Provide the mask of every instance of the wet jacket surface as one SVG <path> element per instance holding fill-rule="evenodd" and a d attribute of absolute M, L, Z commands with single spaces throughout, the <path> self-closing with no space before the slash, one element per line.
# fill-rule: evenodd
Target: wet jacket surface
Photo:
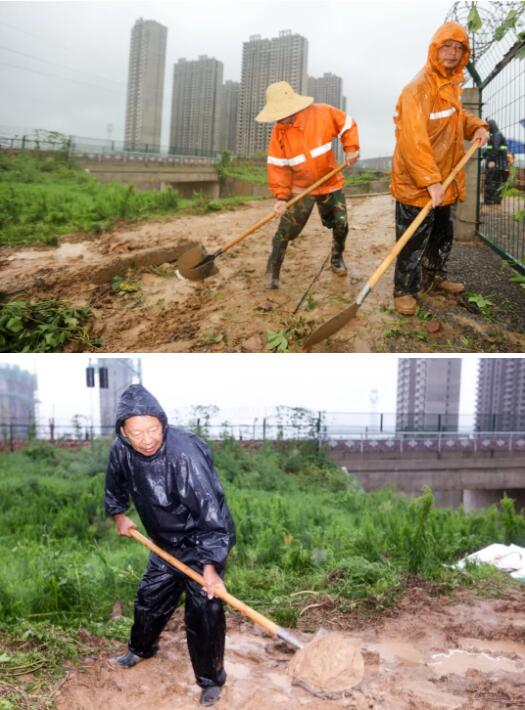
<path fill-rule="evenodd" d="M 211 563 L 222 567 L 235 540 L 234 525 L 225 501 L 223 489 L 215 472 L 208 446 L 195 435 L 168 425 L 166 415 L 157 400 L 141 385 L 130 385 L 121 396 L 117 411 L 116 438 L 111 447 L 106 477 L 105 506 L 107 514 L 113 516 L 128 510 L 131 498 L 149 536 L 161 547 L 171 552 L 184 562 L 203 565 Z M 126 418 L 139 415 L 156 416 L 163 424 L 164 438 L 161 447 L 153 456 L 145 456 L 134 450 L 121 433 L 121 425 Z"/>
<path fill-rule="evenodd" d="M 489 140 L 483 152 L 483 156 L 486 160 L 486 165 L 491 161 L 495 163 L 496 168 L 505 170 L 509 168 L 508 151 L 508 147 L 504 136 L 494 120 L 489 120 Z"/>
<path fill-rule="evenodd" d="M 337 163 L 332 147 L 332 140 L 339 135 L 345 152 L 359 151 L 358 129 L 354 120 L 346 113 L 327 104 L 318 104 L 314 103 L 296 114 L 292 124 L 275 123 L 270 139 L 267 162 L 269 187 L 276 199 L 287 200 L 295 193 L 301 192 L 336 167 Z M 345 181 L 343 176 L 339 173 L 312 193 L 314 195 L 327 194 L 341 188 Z"/>
<path fill-rule="evenodd" d="M 438 29 L 431 41 L 426 65 L 403 90 L 398 100 L 394 121 L 396 125 L 396 143 L 392 166 L 391 192 L 398 202 L 410 205 L 423 207 L 429 199 L 428 186 L 443 182 L 465 153 L 463 140 L 471 140 L 478 127 L 488 128 L 488 124 L 480 118 L 464 110 L 460 102 L 461 84 L 464 80 L 463 70 L 469 61 L 470 50 L 466 31 L 457 23 L 447 22 Z M 461 61 L 453 74 L 449 74 L 438 59 L 438 50 L 448 40 L 459 41 L 465 48 Z M 464 200 L 465 192 L 463 170 L 447 189 L 442 206 Z"/>

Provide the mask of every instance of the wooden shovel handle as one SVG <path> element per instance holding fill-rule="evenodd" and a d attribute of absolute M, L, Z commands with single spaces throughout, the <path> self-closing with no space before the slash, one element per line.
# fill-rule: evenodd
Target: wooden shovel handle
<path fill-rule="evenodd" d="M 214 255 L 215 257 L 223 254 L 248 236 L 278 216 L 274 211 L 272 213 L 263 218 L 242 233 L 238 235 L 217 251 Z M 286 209 L 292 206 L 345 168 L 348 167 L 346 163 L 342 163 L 318 180 L 304 191 L 287 202 Z"/>
<path fill-rule="evenodd" d="M 272 635 L 276 636 L 280 627 L 272 621 L 239 600 L 224 589 L 219 587 L 213 594 L 227 603 L 232 607 L 262 627 Z M 132 537 L 162 558 L 170 564 L 202 586 L 204 586 L 204 578 L 200 574 L 159 547 L 148 538 L 143 535 L 135 528 L 130 528 L 129 533 Z"/>
<path fill-rule="evenodd" d="M 430 198 L 420 212 L 400 238 L 392 249 L 370 278 L 368 282 L 370 289 L 374 288 L 381 277 L 401 251 L 432 209 L 432 201 Z M 442 184 L 445 191 L 475 152 L 481 145 L 479 139 L 476 139 L 469 148 L 463 157 Z"/>

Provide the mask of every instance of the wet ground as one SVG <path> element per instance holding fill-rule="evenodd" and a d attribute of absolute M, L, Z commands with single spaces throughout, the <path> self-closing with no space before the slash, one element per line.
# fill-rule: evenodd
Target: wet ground
<path fill-rule="evenodd" d="M 298 240 L 290 245 L 282 271 L 281 288 L 276 291 L 264 290 L 264 271 L 276 222 L 272 222 L 217 260 L 220 273 L 200 283 L 184 280 L 176 272 L 176 257 L 191 242 L 201 242 L 211 252 L 272 211 L 272 201 L 253 202 L 233 212 L 188 216 L 117 229 L 87 242 L 84 237 L 73 238 L 54 249 L 0 250 L 0 282 L 9 299 L 54 297 L 76 305 L 90 305 L 94 314 L 92 329 L 106 352 L 262 352 L 270 350 L 268 331 L 281 333 L 283 350 L 300 351 L 303 339 L 315 328 L 354 302 L 355 296 L 393 245 L 394 200 L 386 195 L 350 198 L 350 228 L 346 256 L 348 277 L 337 277 L 325 268 L 310 289 L 300 309 L 293 315 L 298 303 L 319 270 L 330 250 L 330 236 L 315 212 Z M 490 300 L 481 310 L 468 296 L 456 297 L 434 293 L 421 296 L 417 317 L 403 318 L 392 312 L 392 266 L 346 328 L 313 349 L 319 352 L 523 352 L 525 344 L 525 289 L 509 281 L 510 271 L 501 269 L 500 259 L 482 243 L 455 245 L 450 262 L 451 275 L 465 281 L 468 293 Z"/>
<path fill-rule="evenodd" d="M 342 697 L 331 699 L 317 697 L 294 683 L 287 669 L 293 652 L 271 639 L 236 615 L 229 615 L 225 663 L 228 679 L 216 710 L 334 710 L 338 708 L 386 710 L 500 710 L 525 708 L 525 589 L 512 589 L 498 599 L 477 598 L 472 592 L 458 592 L 451 598 L 434 596 L 424 589 L 415 587 L 410 590 L 398 606 L 372 621 L 354 620 L 339 614 L 308 617 L 308 613 L 301 615 L 304 641 L 311 637 L 310 632 L 321 623 L 328 629 L 342 630 L 351 637 L 360 639 L 365 671 L 362 681 Z M 180 609 L 161 638 L 161 649 L 156 656 L 130 670 L 117 669 L 111 658 L 124 647 L 114 645 L 112 650 L 83 660 L 81 670 L 70 670 L 57 698 L 59 710 L 142 710 L 147 707 L 157 710 L 184 710 L 198 707 L 199 690 L 195 685 L 188 657 Z"/>

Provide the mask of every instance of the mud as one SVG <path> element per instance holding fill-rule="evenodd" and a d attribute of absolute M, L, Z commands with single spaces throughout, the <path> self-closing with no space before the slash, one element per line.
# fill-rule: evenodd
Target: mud
<path fill-rule="evenodd" d="M 220 273 L 202 282 L 185 281 L 175 272 L 177 254 L 191 242 L 201 242 L 210 253 L 272 211 L 272 201 L 253 202 L 235 211 L 199 216 L 186 216 L 119 229 L 88 241 L 65 241 L 56 249 L 0 250 L 0 281 L 10 300 L 21 298 L 59 298 L 74 305 L 90 305 L 94 314 L 92 329 L 104 352 L 268 352 L 268 331 L 284 331 L 289 351 L 300 351 L 302 338 L 355 301 L 356 294 L 393 245 L 393 201 L 387 194 L 373 197 L 349 198 L 350 230 L 345 257 L 349 271 L 347 278 L 337 277 L 326 267 L 313 286 L 296 316 L 291 315 L 330 251 L 330 236 L 315 211 L 300 238 L 290 245 L 282 270 L 281 287 L 277 292 L 264 290 L 264 272 L 276 221 L 271 222 L 215 261 Z M 421 297 L 421 312 L 415 318 L 402 318 L 392 312 L 392 266 L 359 310 L 356 318 L 341 331 L 313 348 L 319 352 L 375 352 L 392 351 L 417 352 L 522 351 L 525 347 L 525 323 L 517 317 L 525 292 L 518 284 L 507 284 L 504 303 L 495 305 L 488 318 L 466 299 L 435 293 Z M 456 245 L 450 264 L 468 282 L 471 274 L 474 287 L 484 291 L 475 274 L 483 273 L 487 288 L 494 283 L 500 261 L 481 244 L 468 246 Z M 115 276 L 126 278 L 130 287 L 122 291 L 115 287 Z"/>
<path fill-rule="evenodd" d="M 289 669 L 293 653 L 235 615 L 228 615 L 225 667 L 229 676 L 216 710 L 334 710 L 338 708 L 388 710 L 497 710 L 525 708 L 525 589 L 509 590 L 501 599 L 480 599 L 471 592 L 457 592 L 453 598 L 432 596 L 424 590 L 416 588 L 409 591 L 399 605 L 382 616 L 365 621 L 339 615 L 338 622 L 348 636 L 361 639 L 365 673 L 356 686 L 336 699 L 321 699 L 293 682 Z M 130 670 L 118 669 L 108 654 L 82 660 L 81 670 L 70 670 L 57 698 L 58 710 L 98 710 L 102 707 L 114 710 L 141 710 L 152 707 L 158 710 L 198 708 L 199 689 L 195 685 L 187 653 L 181 612 L 177 611 L 161 639 L 161 649 L 157 655 Z M 114 653 L 121 652 L 122 646 L 114 645 Z M 308 627 L 312 620 L 303 621 Z"/>

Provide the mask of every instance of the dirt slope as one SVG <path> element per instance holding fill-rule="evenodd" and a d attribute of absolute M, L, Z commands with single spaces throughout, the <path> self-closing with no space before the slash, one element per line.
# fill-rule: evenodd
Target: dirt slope
<path fill-rule="evenodd" d="M 226 653 L 227 684 L 216 710 L 334 710 L 338 708 L 389 710 L 499 710 L 525 708 L 525 595 L 523 590 L 511 590 L 501 599 L 479 599 L 469 592 L 457 593 L 453 599 L 430 596 L 424 589 L 413 588 L 395 609 L 380 619 L 366 624 L 337 616 L 324 616 L 322 622 L 326 628 L 344 628 L 346 632 L 363 640 L 365 675 L 363 681 L 347 697 L 331 700 L 316 697 L 294 684 L 286 669 L 292 653 L 235 616 L 229 616 Z M 82 672 L 70 671 L 57 700 L 59 710 L 146 710 L 184 710 L 198 707 L 199 690 L 195 685 L 187 653 L 180 609 L 161 638 L 161 649 L 157 656 L 130 670 L 117 669 L 109 654 L 85 660 Z M 304 629 L 319 624 L 319 619 L 306 619 L 301 617 Z M 114 653 L 122 651 L 123 646 L 115 646 Z"/>
<path fill-rule="evenodd" d="M 272 210 L 272 201 L 256 202 L 232 212 L 183 217 L 115 230 L 91 241 L 65 241 L 58 249 L 0 251 L 0 280 L 10 299 L 57 297 L 76 305 L 90 304 L 95 313 L 94 330 L 106 352 L 191 352 L 195 351 L 258 352 L 267 350 L 267 331 L 288 330 L 288 349 L 300 351 L 301 337 L 349 305 L 393 243 L 393 200 L 388 196 L 354 198 L 349 202 L 351 221 L 346 260 L 350 271 L 347 279 L 334 276 L 328 268 L 323 271 L 296 317 L 291 314 L 330 250 L 330 236 L 315 212 L 299 239 L 290 246 L 282 271 L 282 288 L 277 291 L 264 290 L 264 270 L 276 222 L 272 222 L 216 261 L 221 273 L 199 284 L 181 279 L 173 265 L 179 252 L 191 240 L 202 242 L 210 253 Z M 525 325 L 522 318 L 509 317 L 509 308 L 496 304 L 490 319 L 483 318 L 477 309 L 464 300 L 442 295 L 423 296 L 420 317 L 401 319 L 391 312 L 392 267 L 359 311 L 357 318 L 340 333 L 316 347 L 316 351 L 339 352 L 426 351 L 522 351 L 525 345 Z M 450 263 L 469 281 L 469 269 L 474 276 L 483 271 L 487 287 L 494 283 L 500 262 L 485 246 L 456 246 L 459 261 Z M 516 314 L 525 311 L 525 290 L 505 279 Z M 115 274 L 127 278 L 123 288 L 115 290 Z"/>

